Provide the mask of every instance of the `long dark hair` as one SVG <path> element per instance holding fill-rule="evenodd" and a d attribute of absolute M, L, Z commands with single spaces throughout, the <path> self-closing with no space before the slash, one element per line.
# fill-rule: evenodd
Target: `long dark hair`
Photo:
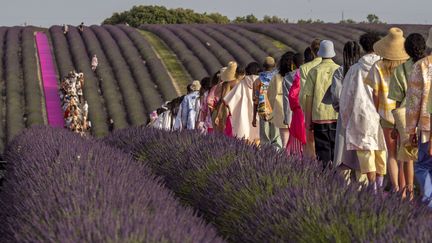
<path fill-rule="evenodd" d="M 220 80 L 219 76 L 220 74 L 220 70 L 218 71 L 212 76 L 210 84 L 210 89 L 214 86 L 218 84 Z"/>
<path fill-rule="evenodd" d="M 409 35 L 406 39 L 404 46 L 406 51 L 408 55 L 412 58 L 413 62 L 416 62 L 424 57 L 425 57 L 426 46 L 426 42 L 424 38 L 421 34 L 415 33 Z"/>
<path fill-rule="evenodd" d="M 344 45 L 343 54 L 343 60 L 344 76 L 345 76 L 351 66 L 357 62 L 360 58 L 361 55 L 360 50 L 360 45 L 355 41 L 349 41 Z"/>
<path fill-rule="evenodd" d="M 253 62 L 249 63 L 246 67 L 245 72 L 246 70 L 246 75 L 250 76 L 251 75 L 258 75 L 261 71 L 262 73 L 262 69 L 259 63 L 255 62 Z"/>
<path fill-rule="evenodd" d="M 313 55 L 311 47 L 307 47 L 304 51 L 304 63 L 306 63 L 310 62 L 314 59 L 314 55 Z"/>
<path fill-rule="evenodd" d="M 211 88 L 211 79 L 210 77 L 206 77 L 204 78 L 200 81 L 201 87 L 200 92 L 200 96 L 202 96 L 205 92 L 210 90 Z"/>
<path fill-rule="evenodd" d="M 282 55 L 280 60 L 279 63 L 279 74 L 283 77 L 288 73 L 294 70 L 295 70 L 294 58 L 295 54 L 294 52 L 288 51 Z"/>

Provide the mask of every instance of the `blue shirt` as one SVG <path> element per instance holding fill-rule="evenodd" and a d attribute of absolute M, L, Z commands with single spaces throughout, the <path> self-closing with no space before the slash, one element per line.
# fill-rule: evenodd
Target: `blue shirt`
<path fill-rule="evenodd" d="M 184 99 L 181 104 L 181 116 L 182 126 L 184 129 L 193 130 L 195 129 L 196 120 L 197 114 L 196 107 L 199 96 L 199 91 L 195 91 L 185 96 Z"/>

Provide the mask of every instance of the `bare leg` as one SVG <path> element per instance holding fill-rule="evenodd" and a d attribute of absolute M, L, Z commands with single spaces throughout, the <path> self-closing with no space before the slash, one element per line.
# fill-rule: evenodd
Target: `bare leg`
<path fill-rule="evenodd" d="M 405 162 L 403 162 L 399 161 L 399 187 L 402 193 L 402 199 L 405 199 L 406 197 L 406 183 L 405 172 L 404 168 Z"/>
<path fill-rule="evenodd" d="M 414 199 L 414 163 L 412 160 L 405 163 L 404 162 L 404 167 L 406 186 L 406 190 L 409 195 L 409 199 L 412 200 Z"/>
<path fill-rule="evenodd" d="M 383 128 L 385 138 L 387 147 L 388 157 L 388 169 L 390 177 L 390 181 L 391 181 L 393 187 L 393 191 L 398 192 L 399 190 L 398 176 L 398 172 L 397 153 L 397 141 L 391 137 L 392 128 Z"/>
<path fill-rule="evenodd" d="M 289 129 L 287 128 L 279 128 L 281 138 L 282 142 L 282 148 L 285 149 L 287 145 L 289 138 Z"/>

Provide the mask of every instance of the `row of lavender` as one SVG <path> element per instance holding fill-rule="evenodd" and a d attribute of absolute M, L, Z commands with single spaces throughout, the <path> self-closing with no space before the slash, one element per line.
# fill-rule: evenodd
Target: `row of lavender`
<path fill-rule="evenodd" d="M 268 55 L 279 58 L 284 50 L 289 50 L 302 53 L 314 38 L 329 39 L 334 41 L 337 54 L 335 61 L 339 63 L 343 63 L 343 45 L 350 40 L 357 40 L 360 35 L 370 30 L 385 33 L 391 25 L 374 25 L 310 24 L 255 24 L 233 25 L 220 25 L 206 24 L 204 25 L 142 25 L 141 29 L 152 32 L 160 37 L 173 51 L 178 57 L 191 77 L 198 79 L 211 75 L 232 60 L 235 60 L 244 66 L 253 61 L 261 62 Z M 408 33 L 417 32 L 427 34 L 428 26 L 416 25 L 402 25 L 401 27 Z M 271 40 L 279 41 L 287 46 L 283 50 L 277 49 Z"/>
<path fill-rule="evenodd" d="M 240 64 L 244 66 L 253 61 L 261 61 L 269 54 L 279 58 L 281 51 L 276 48 L 269 40 L 252 32 L 232 26 L 208 25 L 144 25 L 140 27 L 144 30 L 152 32 L 159 36 L 173 51 L 178 57 L 191 77 L 195 79 L 201 79 L 206 76 L 210 76 L 227 64 L 230 60 L 237 60 Z"/>
<path fill-rule="evenodd" d="M 139 161 L 152 168 L 156 174 L 163 177 L 166 185 L 183 201 L 198 210 L 206 220 L 216 226 L 220 234 L 232 242 L 404 242 L 427 242 L 432 235 L 429 228 L 432 215 L 428 209 L 420 204 L 403 201 L 397 196 L 384 197 L 381 193 L 375 194 L 371 188 L 359 189 L 359 184 L 346 185 L 346 181 L 334 171 L 323 171 L 318 162 L 293 158 L 287 158 L 285 154 L 278 153 L 271 147 L 256 148 L 241 141 L 217 135 L 205 136 L 192 132 L 170 133 L 162 131 L 139 128 L 133 128 L 123 131 L 119 131 L 104 139 L 105 143 L 131 154 Z"/>
<path fill-rule="evenodd" d="M 64 77 L 70 70 L 78 70 L 84 73 L 86 80 L 84 94 L 89 104 L 89 117 L 92 122 L 93 135 L 102 136 L 107 135 L 112 125 L 116 129 L 145 124 L 148 118 L 147 114 L 161 105 L 163 101 L 175 98 L 177 93 L 171 80 L 161 61 L 156 56 L 150 44 L 137 31 L 125 26 L 97 26 L 85 27 L 81 33 L 76 27 L 70 27 L 68 32 L 65 36 L 60 26 L 52 26 L 50 30 L 54 51 L 60 75 Z M 93 55 L 97 55 L 99 63 L 98 67 L 94 73 L 90 67 L 90 59 Z"/>
<path fill-rule="evenodd" d="M 15 136 L 25 128 L 34 125 L 44 125 L 45 115 L 41 89 L 39 83 L 37 61 L 35 45 L 33 33 L 36 29 L 32 27 L 13 27 L 9 28 L 1 26 L 0 31 L 0 152 L 2 152 L 7 142 L 12 140 Z"/>
<path fill-rule="evenodd" d="M 12 142 L 6 152 L 6 158 L 9 162 L 6 167 L 7 171 L 6 178 L 0 193 L 0 242 L 224 242 L 216 233 L 215 229 L 196 216 L 191 209 L 183 207 L 161 183 L 161 179 L 152 175 L 148 168 L 120 151 L 61 129 L 54 129 L 43 127 L 37 127 L 25 131 Z"/>

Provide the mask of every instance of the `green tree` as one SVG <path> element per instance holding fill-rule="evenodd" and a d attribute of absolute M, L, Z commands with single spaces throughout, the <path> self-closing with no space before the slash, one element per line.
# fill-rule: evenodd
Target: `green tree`
<path fill-rule="evenodd" d="M 300 24 L 305 24 L 320 23 L 324 23 L 324 21 L 319 19 L 314 20 L 310 18 L 306 20 L 302 19 L 298 20 L 297 23 Z"/>
<path fill-rule="evenodd" d="M 273 16 L 265 15 L 262 20 L 261 22 L 260 20 L 260 22 L 268 24 L 287 23 L 289 23 L 289 20 L 287 19 L 281 18 L 277 16 Z"/>
<path fill-rule="evenodd" d="M 367 17 L 367 19 L 368 23 L 373 24 L 377 24 L 382 23 L 377 15 L 373 14 L 369 14 Z"/>
<path fill-rule="evenodd" d="M 204 23 L 216 23 L 220 24 L 229 23 L 229 18 L 218 13 L 203 14 L 197 13 L 190 9 L 179 8 L 175 9 L 168 9 L 163 6 L 151 6 L 141 5 L 139 6 L 133 6 L 130 10 L 119 13 L 114 13 L 111 17 L 104 20 L 102 24 L 122 24 L 127 23 L 131 26 L 138 27 L 143 24 L 181 24 Z"/>
<path fill-rule="evenodd" d="M 357 22 L 352 19 L 348 19 L 346 20 L 342 20 L 338 23 L 343 24 L 356 24 Z"/>
<path fill-rule="evenodd" d="M 254 14 L 248 14 L 250 15 L 243 16 L 239 16 L 235 18 L 232 22 L 235 23 L 257 23 L 259 22 L 258 18 L 253 15 Z"/>

